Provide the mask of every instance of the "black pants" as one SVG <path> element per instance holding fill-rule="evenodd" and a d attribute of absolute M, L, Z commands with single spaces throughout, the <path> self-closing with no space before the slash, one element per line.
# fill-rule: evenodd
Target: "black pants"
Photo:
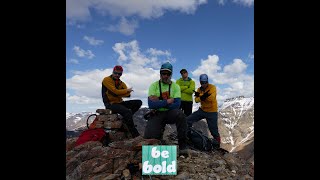
<path fill-rule="evenodd" d="M 179 149 L 183 149 L 186 148 L 186 140 L 187 126 L 186 117 L 180 109 L 175 109 L 167 111 L 160 112 L 162 111 L 157 111 L 153 116 L 148 119 L 147 125 L 145 129 L 144 136 L 145 139 L 157 139 L 161 140 L 162 138 L 163 132 L 166 124 L 176 124 L 176 125 L 178 136 Z"/>
<path fill-rule="evenodd" d="M 106 109 L 111 109 L 112 111 L 112 113 L 119 113 L 123 118 L 124 123 L 128 126 L 129 129 L 135 128 L 132 116 L 133 116 L 134 113 L 138 111 L 142 104 L 142 101 L 140 100 L 131 100 L 127 101 L 124 101 L 120 103 L 117 103 L 109 105 L 105 105 L 106 107 Z M 132 130 L 135 131 L 137 130 Z"/>
<path fill-rule="evenodd" d="M 183 111 L 186 116 L 189 116 L 192 112 L 192 108 L 193 102 L 191 101 L 181 101 L 180 109 Z"/>

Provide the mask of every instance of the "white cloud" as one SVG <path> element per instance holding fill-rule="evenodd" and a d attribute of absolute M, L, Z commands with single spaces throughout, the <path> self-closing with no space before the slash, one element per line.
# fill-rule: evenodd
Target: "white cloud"
<path fill-rule="evenodd" d="M 254 4 L 254 0 L 232 0 L 233 3 L 237 3 L 242 5 L 250 7 L 251 6 Z M 218 2 L 218 4 L 223 5 L 225 5 L 227 1 L 228 0 L 217 0 Z"/>
<path fill-rule="evenodd" d="M 138 22 L 136 20 L 128 21 L 126 18 L 122 17 L 120 21 L 117 25 L 111 25 L 106 28 L 108 31 L 115 32 L 119 32 L 126 35 L 132 35 L 135 31 L 135 30 L 138 26 Z"/>
<path fill-rule="evenodd" d="M 87 50 L 87 51 L 82 49 L 78 46 L 74 46 L 74 47 L 73 49 L 78 57 L 88 57 L 86 58 L 92 59 L 94 57 L 96 56 L 92 53 L 92 52 L 91 50 Z"/>
<path fill-rule="evenodd" d="M 222 5 L 226 5 L 225 4 L 227 0 L 217 0 L 218 2 L 218 4 Z"/>
<path fill-rule="evenodd" d="M 97 99 L 89 98 L 85 96 L 81 96 L 73 95 L 71 97 L 71 95 L 67 93 L 66 98 L 68 102 L 69 100 L 69 103 L 76 104 L 88 104 L 99 103 L 97 102 L 102 100 L 101 99 Z"/>
<path fill-rule="evenodd" d="M 254 0 L 233 0 L 234 3 L 238 3 L 243 5 L 246 6 L 250 7 L 250 6 L 254 5 Z"/>
<path fill-rule="evenodd" d="M 143 52 L 140 51 L 138 42 L 136 40 L 126 43 L 117 43 L 113 46 L 113 50 L 119 55 L 118 64 L 123 65 L 124 71 L 121 80 L 125 82 L 128 87 L 133 87 L 134 92 L 130 95 L 132 97 L 124 100 L 136 99 L 140 99 L 143 101 L 143 105 L 147 106 L 147 97 L 148 89 L 151 83 L 159 79 L 159 70 L 162 63 L 168 59 L 172 59 L 170 51 L 150 48 Z M 190 77 L 194 79 L 198 88 L 199 86 L 199 75 L 205 73 L 209 76 L 209 82 L 217 86 L 217 98 L 220 103 L 227 98 L 243 95 L 247 97 L 253 96 L 254 88 L 254 80 L 253 75 L 247 74 L 245 72 L 247 65 L 240 59 L 234 59 L 231 63 L 221 67 L 219 64 L 219 57 L 216 55 L 208 55 L 207 59 L 202 60 L 195 70 L 190 73 Z M 74 76 L 66 80 L 67 90 L 67 105 L 75 111 L 83 110 L 90 111 L 95 111 L 95 109 L 87 109 L 90 107 L 97 107 L 104 108 L 101 98 L 101 85 L 103 78 L 111 74 L 113 66 L 106 69 L 99 69 L 83 72 L 79 71 L 73 72 Z"/>
<path fill-rule="evenodd" d="M 105 42 L 102 40 L 98 40 L 93 37 L 85 36 L 82 38 L 89 43 L 91 45 L 95 46 L 103 44 Z"/>
<path fill-rule="evenodd" d="M 79 64 L 79 61 L 76 59 L 70 59 L 68 62 L 72 64 Z"/>
<path fill-rule="evenodd" d="M 127 21 L 126 18 L 131 17 L 135 17 L 143 19 L 149 19 L 161 17 L 165 12 L 170 11 L 179 11 L 183 13 L 191 14 L 195 12 L 198 7 L 202 4 L 206 4 L 208 0 L 169 0 L 171 1 L 163 0 L 150 0 L 146 1 L 138 0 L 66 0 L 66 14 L 67 22 L 73 22 L 73 24 L 77 24 L 74 22 L 86 22 L 91 20 L 92 11 L 96 11 L 96 13 L 105 16 L 110 15 L 117 18 L 120 18 L 120 22 L 116 25 L 111 25 L 106 30 L 120 32 L 126 35 L 130 35 L 134 33 L 135 30 L 138 26 L 138 21 Z M 72 23 L 66 23 L 70 25 Z"/>
<path fill-rule="evenodd" d="M 200 74 L 213 74 L 217 72 L 217 71 L 221 69 L 222 68 L 218 65 L 219 57 L 216 55 L 208 55 L 208 59 L 204 60 L 201 60 L 201 63 L 196 70 L 192 71 L 192 74 L 196 76 L 200 76 Z"/>
<path fill-rule="evenodd" d="M 180 11 L 186 13 L 193 13 L 199 5 L 207 3 L 207 0 L 183 0 L 185 1 L 177 0 L 169 0 L 171 1 L 163 0 L 153 1 L 122 0 L 121 1 L 117 0 L 66 0 L 66 12 L 67 19 L 72 20 L 79 20 L 84 21 L 90 19 L 90 10 L 95 10 L 102 15 L 106 15 L 109 14 L 116 17 L 121 17 L 138 16 L 142 18 L 156 18 L 162 16 L 165 12 L 169 10 L 176 11 Z"/>
<path fill-rule="evenodd" d="M 248 65 L 247 65 L 240 59 L 234 59 L 232 64 L 228 65 L 225 66 L 223 70 L 225 73 L 230 74 L 238 74 L 243 73 L 246 69 Z"/>
<path fill-rule="evenodd" d="M 78 21 L 83 22 L 87 21 L 91 19 L 90 14 L 89 7 L 93 4 L 92 2 L 94 1 L 84 0 L 66 0 L 66 16 L 69 21 L 74 22 Z"/>
<path fill-rule="evenodd" d="M 171 57 L 171 53 L 159 53 L 162 52 L 168 52 L 167 50 L 163 51 L 155 49 L 151 50 L 151 51 L 156 52 L 158 53 L 150 53 L 150 49 L 147 50 L 147 53 L 151 54 L 149 56 L 144 53 L 140 52 L 140 49 L 137 41 L 133 39 L 133 41 L 126 43 L 117 43 L 113 46 L 113 50 L 117 53 L 119 54 L 118 62 L 121 64 L 128 63 L 129 63 L 128 68 L 130 68 L 134 71 L 136 71 L 136 68 L 141 68 L 139 67 L 147 68 L 145 67 L 155 68 L 159 68 L 161 63 L 166 61 L 173 62 L 174 62 L 175 59 Z"/>
<path fill-rule="evenodd" d="M 220 103 L 227 98 L 233 97 L 237 96 L 242 95 L 246 97 L 251 97 L 254 93 L 254 80 L 253 75 L 249 75 L 245 73 L 245 71 L 248 65 L 244 63 L 241 59 L 234 59 L 232 63 L 224 66 L 223 69 L 218 65 L 219 61 L 219 57 L 216 55 L 208 55 L 208 59 L 202 60 L 200 65 L 195 70 L 190 73 L 192 73 L 192 77 L 195 81 L 198 86 L 199 84 L 199 76 L 204 73 L 208 75 L 210 84 L 211 83 L 217 86 L 217 98 Z"/>
<path fill-rule="evenodd" d="M 171 56 L 171 53 L 168 51 L 164 51 L 158 50 L 154 48 L 151 48 L 146 51 L 152 55 L 159 56 L 157 55 L 162 55 Z"/>
<path fill-rule="evenodd" d="M 250 59 L 254 60 L 254 53 L 252 53 L 250 52 L 248 56 Z"/>
<path fill-rule="evenodd" d="M 146 55 L 149 53 L 144 53 L 140 52 L 140 49 L 137 41 L 136 40 L 126 43 L 116 43 L 113 47 L 114 51 L 120 55 L 118 60 L 119 64 L 123 66 L 124 70 L 121 80 L 125 82 L 128 87 L 133 87 L 134 92 L 132 92 L 131 96 L 132 97 L 124 100 L 135 99 L 141 99 L 144 103 L 144 105 L 147 105 L 147 99 L 148 89 L 151 83 L 159 79 L 159 71 L 161 63 L 163 63 L 162 59 L 157 57 L 158 54 L 154 55 Z M 67 104 L 70 106 L 77 106 L 80 104 L 91 104 L 92 107 L 97 107 L 104 108 L 101 98 L 101 84 L 104 77 L 109 76 L 112 72 L 113 65 L 112 67 L 102 70 L 98 69 L 84 72 L 78 71 L 73 72 L 74 76 L 66 80 L 66 86 L 68 92 L 75 92 L 71 95 L 67 96 Z M 162 57 L 164 55 L 166 60 L 171 58 L 171 54 L 165 53 L 160 53 Z M 169 52 L 166 50 L 163 51 L 154 49 L 156 52 Z M 96 109 L 90 109 L 90 111 L 94 111 Z M 72 109 L 80 109 L 74 107 Z M 166 57 L 170 55 L 170 58 Z"/>

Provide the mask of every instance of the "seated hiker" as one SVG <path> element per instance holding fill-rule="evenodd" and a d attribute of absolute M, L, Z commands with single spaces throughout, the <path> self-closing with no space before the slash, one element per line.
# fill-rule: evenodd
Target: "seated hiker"
<path fill-rule="evenodd" d="M 198 110 L 194 112 L 190 115 L 187 118 L 188 127 L 192 127 L 192 124 L 202 119 L 206 119 L 208 126 L 210 132 L 214 139 L 218 142 L 218 143 L 220 147 L 220 135 L 218 131 L 218 126 L 217 122 L 218 118 L 218 113 L 217 115 L 218 108 L 216 96 L 216 87 L 213 85 L 208 83 L 208 76 L 205 74 L 201 74 L 200 77 L 200 81 L 201 87 L 197 89 L 197 92 L 195 92 L 195 102 L 197 103 L 201 102 L 201 105 Z"/>
<path fill-rule="evenodd" d="M 118 113 L 123 116 L 123 122 L 125 123 L 129 130 L 133 138 L 138 136 L 140 135 L 134 124 L 133 119 L 133 114 L 138 111 L 142 104 L 142 100 L 133 100 L 123 101 L 123 97 L 130 97 L 131 92 L 133 91 L 132 88 L 127 88 L 127 86 L 124 82 L 120 80 L 121 74 L 122 76 L 123 68 L 118 65 L 113 68 L 113 73 L 109 76 L 105 77 L 102 82 L 102 90 L 101 88 L 103 102 L 105 106 L 106 109 L 111 109 L 113 114 L 114 113 Z"/>
<path fill-rule="evenodd" d="M 172 71 L 173 69 L 171 63 L 165 63 L 161 66 L 160 73 L 160 80 L 155 82 L 150 85 L 148 95 L 148 102 L 149 108 L 155 110 L 148 119 L 147 125 L 145 129 L 144 138 L 149 139 L 157 139 L 162 140 L 162 138 L 166 123 L 167 124 L 176 124 L 178 135 L 178 141 L 180 153 L 184 152 L 181 150 L 187 151 L 186 138 L 187 125 L 185 116 L 183 112 L 179 109 L 180 105 L 180 101 L 181 96 L 180 89 L 179 85 L 171 81 Z"/>

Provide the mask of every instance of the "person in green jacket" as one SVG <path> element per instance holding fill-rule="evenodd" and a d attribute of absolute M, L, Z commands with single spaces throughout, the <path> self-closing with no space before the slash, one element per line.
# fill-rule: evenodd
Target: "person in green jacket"
<path fill-rule="evenodd" d="M 187 126 L 186 117 L 184 113 L 179 109 L 180 105 L 181 99 L 180 87 L 175 82 L 171 81 L 172 71 L 173 73 L 173 66 L 168 62 L 163 64 L 162 65 L 160 71 L 160 79 L 152 83 L 149 88 L 148 95 L 148 104 L 150 109 L 152 109 L 150 116 L 147 118 L 148 122 L 145 128 L 144 137 L 146 139 L 157 139 L 162 140 L 166 124 L 176 124 L 178 142 L 179 148 L 179 154 L 188 154 L 187 139 Z"/>
<path fill-rule="evenodd" d="M 182 77 L 176 81 L 176 85 L 177 83 L 180 87 L 181 93 L 181 103 L 180 108 L 184 113 L 187 117 L 188 116 L 192 113 L 193 102 L 193 98 L 192 95 L 195 89 L 195 83 L 189 76 L 188 78 L 188 73 L 186 69 L 182 69 L 180 72 L 180 73 Z"/>

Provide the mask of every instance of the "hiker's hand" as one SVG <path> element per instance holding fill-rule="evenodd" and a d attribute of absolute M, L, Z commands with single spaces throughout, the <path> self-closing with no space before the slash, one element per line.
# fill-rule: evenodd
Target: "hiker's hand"
<path fill-rule="evenodd" d="M 129 92 L 129 93 L 133 91 L 132 88 L 133 87 L 129 88 L 128 87 L 127 92 Z"/>
<path fill-rule="evenodd" d="M 209 92 L 209 90 L 203 94 L 200 98 L 201 101 L 203 101 L 212 94 L 207 93 Z"/>
<path fill-rule="evenodd" d="M 193 92 L 196 94 L 193 96 L 199 97 L 200 95 L 200 93 L 193 90 Z"/>
<path fill-rule="evenodd" d="M 167 103 L 170 104 L 172 104 L 174 102 L 174 98 L 169 98 L 168 100 L 167 98 Z"/>
<path fill-rule="evenodd" d="M 156 96 L 149 96 L 149 99 L 152 101 L 156 101 L 160 99 Z"/>

